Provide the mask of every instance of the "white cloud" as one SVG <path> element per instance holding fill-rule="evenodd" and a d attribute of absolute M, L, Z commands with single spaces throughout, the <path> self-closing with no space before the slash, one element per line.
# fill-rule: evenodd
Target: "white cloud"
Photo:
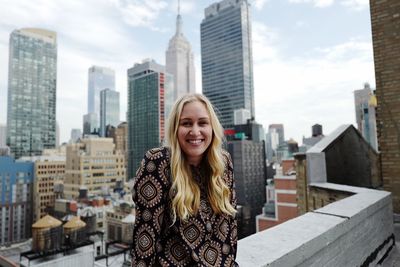
<path fill-rule="evenodd" d="M 273 59 L 277 57 L 279 52 L 277 46 L 273 45 L 278 42 L 279 38 L 279 34 L 277 30 L 269 27 L 261 22 L 254 21 L 252 24 L 252 28 L 253 54 L 254 62 L 269 60 Z"/>
<path fill-rule="evenodd" d="M 269 51 L 278 51 L 279 42 L 271 44 L 263 42 L 254 42 L 254 72 L 256 115 L 256 120 L 266 127 L 272 123 L 283 123 L 285 127 L 286 139 L 292 137 L 300 143 L 302 135 L 311 136 L 311 126 L 316 123 L 324 125 L 324 133 L 328 134 L 343 123 L 355 123 L 353 91 L 362 87 L 364 82 L 375 83 L 371 41 L 354 38 L 344 43 L 331 46 L 315 48 L 312 56 L 291 58 L 283 57 L 281 53 L 274 53 L 274 57 L 263 57 Z"/>
<path fill-rule="evenodd" d="M 327 7 L 332 6 L 335 0 L 289 0 L 290 3 L 310 3 L 314 5 L 316 7 L 323 8 Z"/>
<path fill-rule="evenodd" d="M 252 3 L 257 10 L 262 10 L 264 6 L 269 0 L 253 0 L 253 2 Z"/>
<path fill-rule="evenodd" d="M 340 3 L 343 5 L 347 7 L 349 7 L 355 10 L 360 11 L 365 9 L 369 7 L 369 0 L 344 0 Z"/>

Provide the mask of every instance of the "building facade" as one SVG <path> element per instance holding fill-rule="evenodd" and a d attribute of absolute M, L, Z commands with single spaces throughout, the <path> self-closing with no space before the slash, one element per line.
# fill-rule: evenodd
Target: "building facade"
<path fill-rule="evenodd" d="M 146 151 L 152 148 L 160 146 L 165 141 L 165 131 L 166 119 L 168 115 L 168 111 L 171 107 L 170 97 L 172 90 L 172 76 L 165 72 L 164 66 L 158 64 L 154 61 L 149 60 L 140 64 L 136 64 L 128 70 L 128 82 L 129 86 L 128 91 L 128 156 L 129 160 L 128 165 L 128 179 L 132 179 Z"/>
<path fill-rule="evenodd" d="M 88 71 L 88 113 L 95 113 L 97 116 L 97 120 L 99 120 L 100 112 L 100 91 L 107 88 L 115 92 L 115 74 L 114 70 L 106 67 L 96 66 L 92 66 Z"/>
<path fill-rule="evenodd" d="M 97 114 L 95 113 L 89 113 L 83 116 L 83 135 L 99 134 L 99 119 Z"/>
<path fill-rule="evenodd" d="M 117 127 L 120 122 L 120 96 L 119 92 L 108 89 L 103 89 L 105 90 L 100 91 L 100 136 L 106 137 L 106 127 L 110 125 L 116 127 Z"/>
<path fill-rule="evenodd" d="M 57 46 L 56 33 L 48 30 L 33 28 L 25 28 L 23 29 L 15 30 L 10 34 L 9 58 L 8 95 L 7 124 L 7 143 L 11 150 L 12 155 L 16 158 L 23 156 L 40 155 L 43 149 L 56 147 L 56 91 L 57 69 Z"/>
<path fill-rule="evenodd" d="M 238 239 L 243 238 L 256 232 L 256 216 L 261 213 L 265 200 L 266 171 L 265 160 L 265 151 L 263 142 L 257 142 L 250 140 L 233 140 L 228 142 L 228 150 L 232 157 L 234 168 L 234 172 L 236 187 L 236 191 L 238 207 Z"/>
<path fill-rule="evenodd" d="M 43 217 L 48 214 L 49 214 L 50 210 L 54 210 L 56 195 L 54 188 L 58 185 L 62 185 L 64 181 L 66 160 L 65 157 L 59 156 L 41 156 L 32 160 L 34 160 L 34 165 L 33 206 L 33 221 L 35 222 Z"/>
<path fill-rule="evenodd" d="M 388 0 L 386 1 L 370 1 L 370 7 L 372 30 L 376 84 L 377 108 L 376 114 L 377 118 L 378 138 L 378 149 L 381 154 L 382 173 L 384 190 L 392 192 L 393 200 L 393 208 L 395 213 L 400 213 L 400 143 L 399 137 L 400 107 L 400 77 L 397 72 L 400 66 L 400 43 L 397 37 L 400 24 L 400 15 L 399 17 L 400 2 L 395 0 Z"/>
<path fill-rule="evenodd" d="M 234 123 L 234 110 L 243 108 L 249 110 L 253 119 L 255 117 L 254 104 L 253 72 L 252 51 L 251 26 L 249 4 L 247 0 L 224 0 L 211 5 L 205 9 L 205 17 L 201 24 L 201 46 L 202 68 L 202 80 L 203 92 L 217 109 L 217 113 L 222 124 L 226 128 L 232 127 Z"/>
<path fill-rule="evenodd" d="M 7 126 L 3 124 L 0 124 L 0 148 L 6 146 L 6 140 Z"/>
<path fill-rule="evenodd" d="M 71 132 L 70 143 L 74 143 L 78 142 L 78 140 L 82 138 L 82 133 L 81 129 L 71 129 Z"/>
<path fill-rule="evenodd" d="M 106 195 L 115 188 L 122 187 L 125 181 L 125 162 L 124 155 L 114 150 L 113 140 L 110 138 L 90 138 L 81 140 L 81 142 L 76 144 L 71 144 L 67 146 L 66 161 L 64 188 L 64 194 L 67 199 L 75 199 L 79 197 L 80 190 L 86 190 L 88 196 L 93 195 Z"/>
<path fill-rule="evenodd" d="M 0 239 L 0 246 L 7 245 L 23 241 L 31 237 L 32 213 L 32 192 L 33 182 L 34 164 L 30 162 L 15 161 L 11 156 L 0 156 Z"/>
<path fill-rule="evenodd" d="M 366 83 L 363 89 L 357 90 L 354 91 L 355 108 L 356 120 L 358 129 L 371 146 L 376 149 L 378 148 L 377 141 L 376 116 L 376 98 L 368 83 Z"/>
<path fill-rule="evenodd" d="M 166 52 L 166 72 L 173 75 L 173 101 L 185 94 L 191 93 L 195 93 L 195 78 L 194 57 L 191 49 L 191 45 L 183 34 L 182 28 L 183 24 L 179 6 L 178 7 L 178 13 L 176 21 L 176 32 L 174 36 L 170 39 L 168 48 Z"/>

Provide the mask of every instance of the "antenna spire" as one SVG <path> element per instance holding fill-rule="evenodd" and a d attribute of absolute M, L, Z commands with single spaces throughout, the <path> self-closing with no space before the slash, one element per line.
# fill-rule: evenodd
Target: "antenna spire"
<path fill-rule="evenodd" d="M 182 19 L 180 13 L 180 0 L 178 0 L 178 13 L 176 23 L 176 34 L 177 36 L 182 34 Z"/>

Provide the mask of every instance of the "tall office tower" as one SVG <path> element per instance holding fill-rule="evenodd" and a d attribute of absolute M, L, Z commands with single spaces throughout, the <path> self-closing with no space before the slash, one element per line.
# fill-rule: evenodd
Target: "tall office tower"
<path fill-rule="evenodd" d="M 110 90 L 109 88 L 100 91 L 100 136 L 105 137 L 106 135 L 106 127 L 110 125 L 116 128 L 120 122 L 120 96 L 119 92 Z"/>
<path fill-rule="evenodd" d="M 86 191 L 88 195 L 95 195 L 108 194 L 110 190 L 121 187 L 125 181 L 125 169 L 124 154 L 114 150 L 115 146 L 111 138 L 89 138 L 87 139 L 82 139 L 80 143 L 67 145 L 66 163 L 64 185 L 64 194 L 67 199 L 74 199 L 78 198 L 81 189 Z"/>
<path fill-rule="evenodd" d="M 285 131 L 283 127 L 283 124 L 279 123 L 277 124 L 270 124 L 268 127 L 268 132 L 273 132 L 277 134 L 277 140 L 274 140 L 273 144 L 272 146 L 276 145 L 277 147 L 285 141 Z"/>
<path fill-rule="evenodd" d="M 88 113 L 95 113 L 99 121 L 100 111 L 100 91 L 107 88 L 115 92 L 115 73 L 112 69 L 104 67 L 96 66 L 92 66 L 88 71 Z"/>
<path fill-rule="evenodd" d="M 99 119 L 97 114 L 95 113 L 89 113 L 83 116 L 83 135 L 99 134 Z"/>
<path fill-rule="evenodd" d="M 226 128 L 232 127 L 234 123 L 234 110 L 243 108 L 249 110 L 253 118 L 255 117 L 254 104 L 253 72 L 250 9 L 247 0 L 225 0 L 213 4 L 205 9 L 205 17 L 201 24 L 201 44 L 202 66 L 202 78 L 203 92 L 217 109 L 221 123 Z"/>
<path fill-rule="evenodd" d="M 191 46 L 183 34 L 182 29 L 182 19 L 180 13 L 180 3 L 178 3 L 178 13 L 176 21 L 176 32 L 174 36 L 170 39 L 169 44 L 168 50 L 166 52 L 166 72 L 173 75 L 174 88 L 173 93 L 173 101 L 185 94 L 190 93 L 195 93 L 195 76 L 194 59 L 193 54 L 191 50 Z"/>
<path fill-rule="evenodd" d="M 16 159 L 22 156 L 40 155 L 43 149 L 56 147 L 56 94 L 57 48 L 56 33 L 42 29 L 30 28 L 23 28 L 25 29 L 15 30 L 10 34 L 9 59 L 8 96 L 7 123 L 7 143 Z"/>
<path fill-rule="evenodd" d="M 56 147 L 59 147 L 60 145 L 60 127 L 58 121 L 56 121 Z"/>
<path fill-rule="evenodd" d="M 364 84 L 364 89 L 356 90 L 354 91 L 355 107 L 357 127 L 359 131 L 360 131 L 362 135 L 373 148 L 377 149 L 377 144 L 376 113 L 376 98 L 370 87 L 368 83 Z"/>
<path fill-rule="evenodd" d="M 6 146 L 6 135 L 7 129 L 6 125 L 2 124 L 0 124 L 0 148 Z"/>
<path fill-rule="evenodd" d="M 34 166 L 32 162 L 15 161 L 11 156 L 0 156 L 0 246 L 16 243 L 29 239 L 31 236 L 32 214 L 32 198 L 33 172 Z"/>
<path fill-rule="evenodd" d="M 399 9 L 400 11 L 400 1 L 394 0 L 388 0 L 386 1 L 370 1 L 370 5 L 372 29 L 376 83 L 377 109 L 376 113 L 378 134 L 378 149 L 381 153 L 381 157 L 383 184 L 384 189 L 392 192 L 394 212 L 400 213 L 400 143 L 399 137 L 400 107 L 400 77 L 399 73 L 400 63 L 400 43 L 397 37 L 400 24 Z"/>
<path fill-rule="evenodd" d="M 133 68 L 128 69 L 128 115 L 127 119 L 128 125 L 128 179 L 133 178 L 138 167 L 146 151 L 152 148 L 160 146 L 163 142 L 165 138 L 165 131 L 166 113 L 172 104 L 170 96 L 172 92 L 172 75 L 165 72 L 164 66 L 158 64 L 152 60 L 146 60 L 139 64 L 135 64 Z"/>
<path fill-rule="evenodd" d="M 81 129 L 71 129 L 71 134 L 69 143 L 75 143 L 79 141 L 82 137 L 82 133 Z"/>

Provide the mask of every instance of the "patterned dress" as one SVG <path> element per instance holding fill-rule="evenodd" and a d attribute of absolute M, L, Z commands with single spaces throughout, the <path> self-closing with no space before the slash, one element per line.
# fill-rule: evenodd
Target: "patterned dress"
<path fill-rule="evenodd" d="M 235 261 L 237 245 L 237 223 L 234 217 L 223 214 L 214 214 L 206 194 L 206 176 L 203 168 L 192 167 L 192 174 L 201 189 L 201 198 L 199 212 L 190 217 L 186 223 L 178 219 L 172 225 L 171 212 L 171 199 L 169 190 L 171 185 L 170 170 L 170 153 L 168 148 L 163 147 L 149 150 L 145 155 L 135 176 L 133 199 L 136 205 L 136 218 L 133 235 L 132 266 L 138 267 L 151 266 L 239 266 Z M 234 187 L 232 162 L 229 154 L 224 151 L 225 169 L 223 179 L 231 191 L 231 203 L 236 209 L 236 199 Z"/>

